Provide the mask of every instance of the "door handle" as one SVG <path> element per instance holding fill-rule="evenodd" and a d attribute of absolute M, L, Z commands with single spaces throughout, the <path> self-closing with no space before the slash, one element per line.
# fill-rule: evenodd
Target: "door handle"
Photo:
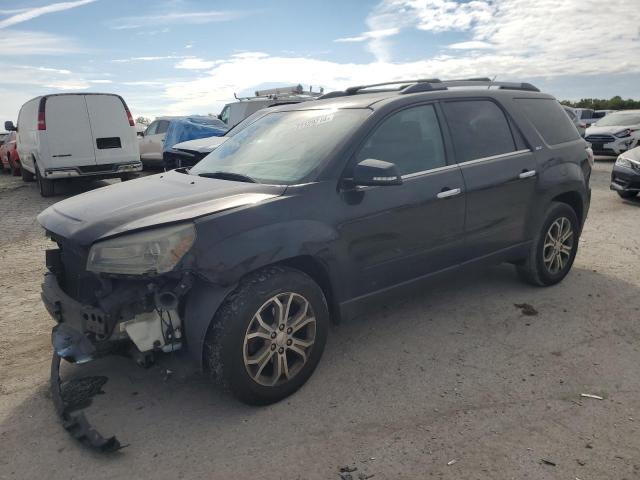
<path fill-rule="evenodd" d="M 526 170 L 521 173 L 518 176 L 519 179 L 524 179 L 533 177 L 536 175 L 536 171 L 534 170 Z"/>
<path fill-rule="evenodd" d="M 456 189 L 445 189 L 437 194 L 437 198 L 440 199 L 448 198 L 456 196 L 460 194 L 462 189 L 458 188 L 454 188 Z"/>

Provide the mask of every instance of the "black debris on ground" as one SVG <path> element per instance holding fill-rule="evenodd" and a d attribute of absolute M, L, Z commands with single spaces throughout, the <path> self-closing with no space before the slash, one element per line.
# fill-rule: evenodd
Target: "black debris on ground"
<path fill-rule="evenodd" d="M 515 308 L 521 309 L 521 313 L 526 316 L 534 316 L 538 315 L 538 311 L 531 305 L 527 303 L 522 303 L 520 304 L 514 304 Z"/>

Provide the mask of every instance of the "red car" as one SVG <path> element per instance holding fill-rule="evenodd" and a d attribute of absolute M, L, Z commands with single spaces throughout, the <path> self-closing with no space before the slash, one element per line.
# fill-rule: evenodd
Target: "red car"
<path fill-rule="evenodd" d="M 3 172 L 7 171 L 16 176 L 20 175 L 20 162 L 18 152 L 16 146 L 16 132 L 12 131 L 6 136 L 4 143 L 0 147 L 0 160 Z"/>

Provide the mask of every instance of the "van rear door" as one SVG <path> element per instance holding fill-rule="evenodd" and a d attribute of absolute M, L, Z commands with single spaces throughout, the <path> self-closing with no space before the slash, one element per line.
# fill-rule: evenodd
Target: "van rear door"
<path fill-rule="evenodd" d="M 136 136 L 135 127 L 130 125 L 123 101 L 118 96 L 106 94 L 87 94 L 85 97 L 93 139 L 92 143 L 95 150 L 95 160 L 97 165 L 104 165 L 139 160 L 138 142 Z"/>
<path fill-rule="evenodd" d="M 46 132 L 52 164 L 53 167 L 82 166 L 95 165 L 95 157 L 88 113 L 84 95 L 54 95 L 47 97 L 45 106 Z"/>

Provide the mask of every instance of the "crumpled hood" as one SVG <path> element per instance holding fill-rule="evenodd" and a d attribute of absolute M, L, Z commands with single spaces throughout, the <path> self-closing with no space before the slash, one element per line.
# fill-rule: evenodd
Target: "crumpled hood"
<path fill-rule="evenodd" d="M 595 125 L 587 128 L 586 135 L 603 134 L 613 135 L 622 131 L 629 128 L 634 128 L 636 127 L 622 126 L 599 126 Z"/>
<path fill-rule="evenodd" d="M 175 144 L 172 148 L 175 149 L 188 150 L 195 151 L 201 153 L 209 153 L 220 145 L 230 137 L 220 136 L 213 137 L 208 137 L 199 139 L 191 140 Z"/>
<path fill-rule="evenodd" d="M 130 231 L 162 224 L 187 220 L 233 208 L 261 202 L 282 195 L 287 187 L 203 178 L 174 171 L 170 171 L 97 189 L 56 203 L 39 214 L 38 221 L 46 230 L 84 245 L 88 245 L 99 239 Z"/>

